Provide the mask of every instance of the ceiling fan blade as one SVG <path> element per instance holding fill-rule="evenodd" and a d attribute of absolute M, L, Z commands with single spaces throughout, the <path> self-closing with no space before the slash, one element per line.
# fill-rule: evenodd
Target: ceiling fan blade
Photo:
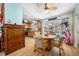
<path fill-rule="evenodd" d="M 56 7 L 50 7 L 52 8 L 47 8 L 51 10 L 56 10 L 58 8 Z"/>

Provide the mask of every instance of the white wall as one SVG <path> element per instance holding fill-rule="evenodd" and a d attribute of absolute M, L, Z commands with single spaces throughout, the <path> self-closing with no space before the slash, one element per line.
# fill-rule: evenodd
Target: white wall
<path fill-rule="evenodd" d="M 62 21 L 64 17 L 65 18 L 69 17 L 69 19 L 65 19 L 69 22 L 69 30 L 72 35 L 73 33 L 73 25 L 72 27 L 73 23 L 73 19 L 72 12 L 71 12 L 58 16 Z"/>
<path fill-rule="evenodd" d="M 74 47 L 78 47 L 79 43 L 79 4 L 76 4 L 75 9 L 74 8 L 73 12 L 59 16 L 62 17 L 70 17 L 68 21 L 69 21 L 69 28 L 71 33 L 73 34 L 74 38 Z"/>
<path fill-rule="evenodd" d="M 73 17 L 72 12 L 68 12 L 70 13 L 63 14 L 57 17 L 60 18 L 62 21 L 63 19 L 61 18 L 64 18 L 69 17 L 68 22 L 69 20 L 69 29 L 71 34 L 73 34 Z M 42 26 L 43 25 L 42 29 L 43 29 L 42 33 L 43 31 L 43 36 L 45 34 L 44 31 L 46 29 L 44 29 L 44 25 L 48 25 L 47 23 L 45 24 L 46 20 L 45 22 L 46 19 L 45 19 L 41 22 L 43 22 Z"/>
<path fill-rule="evenodd" d="M 73 15 L 74 13 L 74 38 L 75 36 L 74 45 L 76 47 L 78 47 L 79 41 L 79 4 L 76 5 Z"/>

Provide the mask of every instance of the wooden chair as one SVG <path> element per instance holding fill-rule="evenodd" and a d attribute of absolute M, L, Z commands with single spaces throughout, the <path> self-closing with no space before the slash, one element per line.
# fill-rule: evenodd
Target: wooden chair
<path fill-rule="evenodd" d="M 62 43 L 63 45 L 64 37 L 60 37 L 59 40 L 59 49 L 60 51 L 59 50 L 60 54 L 61 57 L 61 52 L 65 51 L 64 50 L 63 47 Z"/>
<path fill-rule="evenodd" d="M 59 40 L 53 40 L 52 45 L 54 49 L 55 46 L 58 50 L 59 48 L 59 54 L 61 57 L 61 53 L 63 50 L 63 46 L 62 45 L 64 38 L 62 37 L 60 37 Z M 54 50 L 54 52 L 55 52 L 55 51 Z"/>
<path fill-rule="evenodd" d="M 45 51 L 45 50 L 47 46 L 47 41 L 45 40 L 42 39 L 44 38 L 36 38 L 35 41 L 35 47 L 34 52 L 38 52 L 38 53 L 43 55 L 44 57 L 45 53 L 44 55 Z"/>

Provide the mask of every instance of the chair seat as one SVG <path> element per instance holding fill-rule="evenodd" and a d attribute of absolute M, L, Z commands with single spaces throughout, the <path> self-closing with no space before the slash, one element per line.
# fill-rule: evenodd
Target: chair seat
<path fill-rule="evenodd" d="M 37 49 L 43 50 L 43 48 L 39 48 Z"/>
<path fill-rule="evenodd" d="M 54 46 L 51 50 L 51 55 L 56 56 L 58 56 L 60 52 L 59 53 L 59 48 L 55 47 Z"/>

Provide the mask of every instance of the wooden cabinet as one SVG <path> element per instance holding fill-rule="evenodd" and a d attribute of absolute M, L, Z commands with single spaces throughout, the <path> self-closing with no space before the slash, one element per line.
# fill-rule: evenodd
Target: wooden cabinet
<path fill-rule="evenodd" d="M 4 36 L 3 35 L 4 39 L 4 50 L 6 55 L 19 49 L 25 46 L 24 33 L 24 26 L 22 25 L 15 25 L 9 24 L 5 24 L 4 27 L 4 32 L 3 30 Z"/>
<path fill-rule="evenodd" d="M 28 34 L 29 37 L 33 37 L 34 36 L 34 32 L 33 31 L 29 31 Z"/>
<path fill-rule="evenodd" d="M 32 24 L 26 24 L 27 28 L 32 28 Z"/>
<path fill-rule="evenodd" d="M 37 21 L 37 26 L 38 28 L 42 28 L 42 21 L 40 20 Z"/>

